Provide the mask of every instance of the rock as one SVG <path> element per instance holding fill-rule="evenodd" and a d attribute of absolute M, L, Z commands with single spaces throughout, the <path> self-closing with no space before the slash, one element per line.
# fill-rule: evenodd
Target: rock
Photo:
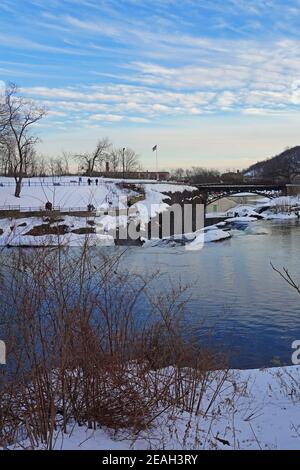
<path fill-rule="evenodd" d="M 82 227 L 80 228 L 74 229 L 70 232 L 72 233 L 81 235 L 88 234 L 92 234 L 96 233 L 96 232 L 95 228 L 91 227 Z"/>
<path fill-rule="evenodd" d="M 39 236 L 46 235 L 62 235 L 70 232 L 68 225 L 64 225 L 50 226 L 50 224 L 43 224 L 38 226 L 33 227 L 30 231 L 23 235 Z"/>
<path fill-rule="evenodd" d="M 45 217 L 44 216 L 43 221 L 48 223 L 49 224 L 64 222 L 64 219 L 62 218 L 49 217 Z"/>
<path fill-rule="evenodd" d="M 115 241 L 115 245 L 118 246 L 144 246 L 142 245 L 146 242 L 139 237 L 138 239 L 134 240 L 130 239 L 126 239 L 126 240 L 116 238 Z"/>

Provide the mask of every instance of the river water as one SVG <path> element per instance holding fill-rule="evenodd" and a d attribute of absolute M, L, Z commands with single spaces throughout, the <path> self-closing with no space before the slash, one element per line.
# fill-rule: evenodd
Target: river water
<path fill-rule="evenodd" d="M 209 342 L 213 347 L 228 350 L 231 354 L 230 365 L 239 368 L 252 368 L 282 364 L 291 364 L 291 343 L 300 338 L 300 295 L 285 283 L 271 267 L 270 262 L 279 268 L 287 268 L 300 285 L 300 226 L 298 221 L 260 221 L 249 224 L 248 228 L 233 231 L 231 239 L 216 243 L 209 243 L 200 251 L 186 251 L 184 247 L 174 247 L 130 248 L 121 262 L 135 272 L 148 273 L 159 269 L 162 276 L 158 287 L 167 286 L 170 280 L 176 283 L 179 279 L 184 283 L 191 285 L 192 298 L 188 306 L 188 313 L 186 321 L 193 325 L 202 325 L 198 330 L 199 342 Z"/>

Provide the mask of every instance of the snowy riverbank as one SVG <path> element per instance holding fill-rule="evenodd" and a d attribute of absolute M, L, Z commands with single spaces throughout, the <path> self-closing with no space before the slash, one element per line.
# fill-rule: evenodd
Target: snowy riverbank
<path fill-rule="evenodd" d="M 117 229 L 126 227 L 130 222 L 145 231 L 147 225 L 153 217 L 167 210 L 169 206 L 170 194 L 192 192 L 196 189 L 190 186 L 167 183 L 148 182 L 127 180 L 108 180 L 100 178 L 89 185 L 84 177 L 79 185 L 78 179 L 72 180 L 69 176 L 54 181 L 50 178 L 25 180 L 20 199 L 13 195 L 14 188 L 13 183 L 9 178 L 0 178 L 0 206 L 2 210 L 2 217 L 0 221 L 0 246 L 40 246 L 44 245 L 53 246 L 60 244 L 68 246 L 79 246 L 86 242 L 91 246 L 104 245 L 113 245 Z M 45 205 L 47 201 L 51 202 L 54 212 L 48 212 L 45 216 Z M 88 212 L 88 206 L 92 207 L 91 213 Z M 43 216 L 39 216 L 39 212 L 44 212 Z"/>
<path fill-rule="evenodd" d="M 284 221 L 298 220 L 300 211 L 300 199 L 296 197 L 282 197 L 249 205 L 240 205 L 219 216 L 223 221 L 192 233 L 177 237 L 169 237 L 159 240 L 153 236 L 148 240 L 148 225 L 157 215 L 168 211 L 176 194 L 189 203 L 191 195 L 197 188 L 179 184 L 163 182 L 151 182 L 124 180 L 108 180 L 101 178 L 89 185 L 84 177 L 79 185 L 79 180 L 65 177 L 55 181 L 50 178 L 25 180 L 20 199 L 13 196 L 13 182 L 0 177 L 0 205 L 2 209 L 2 217 L 0 221 L 0 246 L 55 246 L 59 244 L 67 246 L 79 246 L 87 242 L 91 246 L 110 246 L 115 244 L 117 230 L 123 230 L 131 224 L 134 230 L 139 226 L 140 238 L 136 244 L 145 246 L 186 245 L 187 250 L 200 250 L 205 243 L 217 242 L 229 239 L 233 234 L 232 229 L 247 229 L 249 233 L 255 234 L 255 229 L 247 228 L 259 219 Z M 44 208 L 48 200 L 56 211 L 45 214 Z M 126 245 L 126 237 L 122 236 L 122 244 Z M 93 208 L 92 213 L 88 213 L 88 206 Z M 21 217 L 27 207 L 26 217 Z M 127 244 L 135 244 L 130 240 Z"/>
<path fill-rule="evenodd" d="M 288 367 L 254 370 L 236 370 L 230 371 L 212 406 L 208 407 L 218 381 L 218 372 L 213 372 L 210 381 L 207 393 L 203 398 L 200 415 L 179 410 L 173 412 L 171 416 L 163 412 L 147 430 L 135 436 L 128 431 L 115 431 L 104 428 L 92 430 L 83 425 L 79 426 L 73 423 L 69 423 L 67 433 L 56 431 L 55 442 L 55 449 L 87 450 L 162 449 L 238 449 L 242 450 L 255 449 L 300 449 L 300 433 L 299 429 L 300 413 L 299 401 L 300 397 L 300 369 L 297 365 Z M 21 445 L 12 446 L 12 448 L 26 448 L 30 444 L 23 441 Z"/>

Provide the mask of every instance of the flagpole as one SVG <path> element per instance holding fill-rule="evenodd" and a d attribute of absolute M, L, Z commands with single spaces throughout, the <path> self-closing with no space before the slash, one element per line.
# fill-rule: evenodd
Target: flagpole
<path fill-rule="evenodd" d="M 158 169 L 158 147 L 156 144 L 156 177 L 157 181 L 159 180 Z"/>

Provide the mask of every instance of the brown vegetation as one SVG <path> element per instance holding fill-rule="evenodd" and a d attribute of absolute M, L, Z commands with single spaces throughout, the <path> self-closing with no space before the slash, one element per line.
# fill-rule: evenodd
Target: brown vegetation
<path fill-rule="evenodd" d="M 179 409 L 206 415 L 201 406 L 205 391 L 211 382 L 210 371 L 225 366 L 223 357 L 201 349 L 194 344 L 190 333 L 188 341 L 183 339 L 182 333 L 187 331 L 184 315 L 188 298 L 186 287 L 179 285 L 162 294 L 157 288 L 158 272 L 145 278 L 117 268 L 124 251 L 117 256 L 106 258 L 84 247 L 78 251 L 48 248 L 28 252 L 21 250 L 12 253 L 1 283 L 0 295 L 1 335 L 6 340 L 8 365 L 1 369 L 0 434 L 0 446 L 18 444 L 33 448 L 39 445 L 52 450 L 58 432 L 65 432 L 70 422 L 96 429 L 99 425 L 114 429 L 130 429 L 134 436 L 149 427 L 165 412 Z M 227 375 L 226 367 L 219 377 L 212 403 Z M 140 302 L 149 306 L 148 314 L 140 315 Z M 206 404 L 206 412 L 212 407 Z M 153 282 L 156 287 L 153 296 Z"/>

